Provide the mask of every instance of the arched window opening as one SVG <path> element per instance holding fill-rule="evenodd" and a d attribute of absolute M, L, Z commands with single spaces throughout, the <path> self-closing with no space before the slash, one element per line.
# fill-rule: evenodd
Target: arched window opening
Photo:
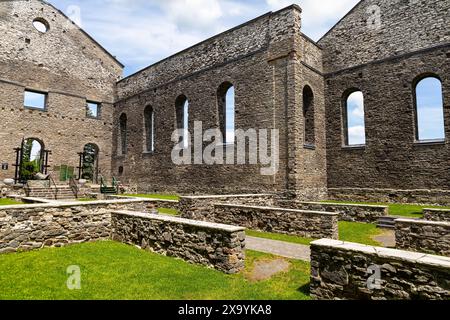
<path fill-rule="evenodd" d="M 183 130 L 183 135 L 182 139 L 184 148 L 188 148 L 189 144 L 189 102 L 186 96 L 182 95 L 176 99 L 176 121 L 177 129 L 182 130 Z"/>
<path fill-rule="evenodd" d="M 43 142 L 37 139 L 33 138 L 29 138 L 24 140 L 23 139 L 22 148 L 21 158 L 20 165 L 20 180 L 23 181 L 33 180 L 38 173 L 44 173 L 44 146 Z"/>
<path fill-rule="evenodd" d="M 124 156 L 127 152 L 127 117 L 125 113 L 124 113 L 120 116 L 119 121 L 119 142 L 120 154 Z"/>
<path fill-rule="evenodd" d="M 144 114 L 144 130 L 145 152 L 149 153 L 153 153 L 155 150 L 155 124 L 154 111 L 152 107 L 148 105 L 145 109 Z"/>
<path fill-rule="evenodd" d="M 348 95 L 345 101 L 344 115 L 344 128 L 345 144 L 348 146 L 362 146 L 366 144 L 365 116 L 364 97 L 363 93 L 360 91 L 354 91 Z"/>
<path fill-rule="evenodd" d="M 83 150 L 82 167 L 82 171 L 81 178 L 96 183 L 98 179 L 98 160 L 99 150 L 98 145 L 91 143 L 85 145 Z"/>
<path fill-rule="evenodd" d="M 217 93 L 218 103 L 219 126 L 223 136 L 225 144 L 234 144 L 235 140 L 235 89 L 233 85 L 228 82 L 224 82 L 219 88 Z"/>
<path fill-rule="evenodd" d="M 305 146 L 315 146 L 315 120 L 314 99 L 314 95 L 312 90 L 309 86 L 305 86 L 303 90 L 303 106 L 304 128 L 304 134 Z"/>
<path fill-rule="evenodd" d="M 416 140 L 421 141 L 445 140 L 444 110 L 443 106 L 442 83 L 437 77 L 426 77 L 419 81 L 415 87 L 415 103 L 416 125 Z"/>

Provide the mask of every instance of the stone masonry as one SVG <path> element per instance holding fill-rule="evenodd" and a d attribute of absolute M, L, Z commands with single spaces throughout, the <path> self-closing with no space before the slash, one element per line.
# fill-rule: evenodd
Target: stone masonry
<path fill-rule="evenodd" d="M 339 220 L 342 221 L 369 223 L 375 223 L 382 217 L 389 215 L 389 208 L 386 206 L 362 205 L 339 203 L 306 202 L 283 200 L 279 200 L 276 204 L 284 208 L 303 210 L 323 211 L 328 212 L 335 212 L 339 214 Z"/>
<path fill-rule="evenodd" d="M 245 250 L 245 228 L 195 221 L 173 217 L 124 211 L 112 212 L 112 239 L 118 241 L 131 244 L 158 253 L 183 259 L 189 262 L 200 264 L 231 274 L 237 273 L 244 268 Z"/>
<path fill-rule="evenodd" d="M 180 206 L 181 213 L 184 218 L 210 222 L 223 223 L 245 227 L 250 229 L 298 236 L 317 239 L 322 238 L 338 239 L 338 213 L 310 211 L 278 208 L 274 207 L 262 207 L 246 205 L 214 203 L 207 210 L 199 208 Z"/>
<path fill-rule="evenodd" d="M 310 289 L 312 298 L 319 300 L 424 300 L 450 300 L 450 258 L 391 249 L 374 247 L 332 240 L 324 239 L 313 242 L 311 246 L 311 280 Z M 380 275 L 374 274 L 374 270 L 380 271 Z"/>
<path fill-rule="evenodd" d="M 50 170 L 58 180 L 58 167 L 65 165 L 76 168 L 79 164 L 78 152 L 83 152 L 84 146 L 89 143 L 97 144 L 99 151 L 99 170 L 106 176 L 111 176 L 112 135 L 114 94 L 116 81 L 121 77 L 123 66 L 88 35 L 74 24 L 60 11 L 46 2 L 35 0 L 28 1 L 0 1 L 0 11 L 5 14 L 0 20 L 0 150 L 0 162 L 9 164 L 8 170 L 0 170 L 0 180 L 7 178 L 14 178 L 15 148 L 20 147 L 23 138 L 35 138 L 43 142 L 45 149 L 53 151 L 49 158 Z M 24 104 L 24 89 L 47 93 L 46 110 L 25 109 Z M 92 119 L 86 116 L 86 101 L 101 103 L 100 119 Z M 34 28 L 32 23 L 35 18 L 43 19 L 48 23 L 49 29 L 46 33 L 41 33 Z"/>
<path fill-rule="evenodd" d="M 302 33 L 302 15 L 309 15 L 295 5 L 264 15 L 197 44 L 125 78 L 121 78 L 123 66 L 88 35 L 69 21 L 63 13 L 44 1 L 0 1 L 1 20 L 0 73 L 0 162 L 9 164 L 8 170 L 0 170 L 0 180 L 14 176 L 15 149 L 24 138 L 38 138 L 51 152 L 50 171 L 56 174 L 61 165 L 76 167 L 84 145 L 92 143 L 99 147 L 99 172 L 107 177 L 116 176 L 123 184 L 136 185 L 139 192 L 170 192 L 188 194 L 272 193 L 303 201 L 316 201 L 328 198 L 351 200 L 374 200 L 450 204 L 449 138 L 450 132 L 450 36 L 448 32 L 450 2 L 439 0 L 362 0 L 321 39 L 315 42 Z M 276 129 L 279 133 L 279 168 L 274 176 L 261 175 L 260 165 L 175 165 L 170 158 L 173 144 L 170 137 L 177 126 L 176 102 L 183 96 L 189 101 L 189 129 L 192 133 L 195 122 L 201 121 L 204 130 L 223 127 L 220 90 L 226 83 L 235 87 L 235 129 Z M 415 140 L 416 125 L 414 87 L 426 75 L 441 79 L 446 140 L 421 143 Z M 352 90 L 362 90 L 364 98 L 366 146 L 350 147 L 345 145 L 344 99 Z M 154 110 L 155 151 L 149 153 L 145 148 L 144 111 L 148 106 Z M 25 109 L 23 103 L 25 89 L 47 93 L 46 110 Z M 100 119 L 86 117 L 86 101 L 98 102 L 101 106 Z M 47 22 L 47 33 L 36 31 L 31 23 L 36 19 Z"/>
<path fill-rule="evenodd" d="M 68 244 L 109 239 L 111 222 L 111 210 L 134 210 L 144 212 L 153 212 L 152 206 L 148 207 L 150 202 L 143 200 L 114 200 L 116 201 L 73 202 L 58 204 L 53 203 L 28 205 L 0 206 L 0 253 L 4 253 L 37 249 L 44 247 L 59 247 Z"/>
<path fill-rule="evenodd" d="M 446 222 L 450 222 L 450 209 L 424 209 L 423 212 L 425 221 L 426 220 L 431 221 Z"/>
<path fill-rule="evenodd" d="M 441 222 L 420 220 L 404 219 L 397 219 L 395 222 L 395 228 L 396 248 L 406 250 L 442 255 L 450 257 L 450 222 Z"/>

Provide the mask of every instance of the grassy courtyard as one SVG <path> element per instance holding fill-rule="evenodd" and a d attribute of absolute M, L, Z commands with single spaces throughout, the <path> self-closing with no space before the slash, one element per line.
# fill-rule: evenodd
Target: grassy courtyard
<path fill-rule="evenodd" d="M 123 300 L 138 299 L 162 300 L 166 299 L 183 300 L 202 299 L 261 300 L 309 300 L 308 286 L 310 270 L 309 263 L 284 259 L 289 263 L 289 269 L 266 280 L 256 281 L 252 278 L 253 269 L 256 263 L 280 259 L 266 254 L 247 251 L 246 267 L 244 271 L 235 275 L 227 275 L 215 270 L 192 264 L 176 259 L 155 254 L 126 245 L 109 241 L 67 246 L 63 248 L 48 248 L 37 251 L 2 255 L 0 262 L 0 300 L 21 299 L 53 299 L 57 300 L 66 299 L 118 299 Z M 72 265 L 80 266 L 81 272 L 81 290 L 69 290 L 66 285 L 67 278 L 66 269 Z"/>
<path fill-rule="evenodd" d="M 325 203 L 340 203 L 355 204 L 370 205 L 374 205 L 389 206 L 389 214 L 395 216 L 399 216 L 411 218 L 423 218 L 423 209 L 427 208 L 450 209 L 450 207 L 441 206 L 427 205 L 404 204 L 396 203 L 395 204 L 389 203 L 364 202 L 359 202 L 337 201 L 322 201 Z"/>
<path fill-rule="evenodd" d="M 339 238 L 343 241 L 359 243 L 369 245 L 378 246 L 381 244 L 371 238 L 381 234 L 383 231 L 377 228 L 375 224 L 371 224 L 351 222 L 347 222 L 341 221 L 339 224 Z M 306 238 L 295 236 L 281 234 L 262 232 L 251 230 L 247 230 L 246 233 L 247 235 L 257 237 L 293 243 L 307 245 L 309 245 L 315 239 Z"/>
<path fill-rule="evenodd" d="M 19 202 L 11 199 L 5 198 L 1 199 L 0 200 L 0 206 L 9 205 L 13 205 L 24 204 L 21 202 Z"/>

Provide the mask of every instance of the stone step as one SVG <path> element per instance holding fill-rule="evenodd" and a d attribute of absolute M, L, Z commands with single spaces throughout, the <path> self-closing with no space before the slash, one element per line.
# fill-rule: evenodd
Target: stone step
<path fill-rule="evenodd" d="M 384 217 L 380 217 L 378 220 L 377 227 L 380 228 L 391 229 L 395 229 L 395 220 L 399 217 L 390 216 L 386 216 Z"/>

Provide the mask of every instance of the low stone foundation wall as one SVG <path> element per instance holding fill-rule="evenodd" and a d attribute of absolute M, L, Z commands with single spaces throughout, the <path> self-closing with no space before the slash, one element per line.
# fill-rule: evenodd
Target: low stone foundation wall
<path fill-rule="evenodd" d="M 449 222 L 450 222 L 450 209 L 424 209 L 423 211 L 424 215 L 424 219 L 430 221 Z"/>
<path fill-rule="evenodd" d="M 143 249 L 147 249 L 157 253 L 180 258 L 190 262 L 204 265 L 231 274 L 236 273 L 244 268 L 245 252 L 245 228 L 195 221 L 173 217 L 122 211 L 112 212 L 112 239 L 126 243 L 139 246 Z"/>
<path fill-rule="evenodd" d="M 150 207 L 150 205 L 152 206 L 156 209 L 161 208 L 165 208 L 178 210 L 179 208 L 179 201 L 175 200 L 168 200 L 158 199 L 146 198 L 134 197 L 130 196 L 128 197 L 124 196 L 108 195 L 107 198 L 109 200 L 131 199 L 135 199 L 133 200 L 140 199 L 145 199 L 148 203 Z"/>
<path fill-rule="evenodd" d="M 353 202 L 353 201 L 370 202 L 403 203 L 417 203 L 443 205 L 450 205 L 450 190 L 407 190 L 385 189 L 357 188 L 328 188 L 329 200 L 339 200 Z"/>
<path fill-rule="evenodd" d="M 389 208 L 386 206 L 358 205 L 352 204 L 333 204 L 318 202 L 306 202 L 285 200 L 281 200 L 276 203 L 281 207 L 293 209 L 306 210 L 318 211 L 335 212 L 339 214 L 339 220 L 344 221 L 356 222 L 373 223 L 377 222 L 380 217 L 387 216 L 389 213 Z"/>
<path fill-rule="evenodd" d="M 263 207 L 216 203 L 206 210 L 187 211 L 183 212 L 183 218 L 236 225 L 256 230 L 286 234 L 318 239 L 319 238 L 327 238 L 338 239 L 338 213 L 320 212 L 268 207 Z"/>
<path fill-rule="evenodd" d="M 0 206 L 0 253 L 4 253 L 37 249 L 48 246 L 62 246 L 66 244 L 108 239 L 110 235 L 110 212 L 114 210 L 135 210 L 153 212 L 152 207 L 148 208 L 148 200 L 116 200 L 114 201 L 76 202 L 4 206 Z"/>
<path fill-rule="evenodd" d="M 245 205 L 266 206 L 273 206 L 277 198 L 277 195 L 271 194 L 258 194 L 250 195 L 244 194 L 246 195 L 230 195 L 208 196 L 193 196 L 181 197 L 179 203 L 179 209 L 182 215 L 185 216 L 189 214 L 193 214 L 197 213 L 204 214 L 213 211 L 214 205 L 218 203 L 233 204 Z"/>
<path fill-rule="evenodd" d="M 373 247 L 333 240 L 323 239 L 311 243 L 311 276 L 310 291 L 313 298 L 320 300 L 347 299 L 352 300 L 402 300 L 419 299 L 436 300 L 440 299 L 445 300 L 450 299 L 450 258 L 435 256 L 384 248 Z"/>
<path fill-rule="evenodd" d="M 421 220 L 403 219 L 397 219 L 395 222 L 396 248 L 401 249 L 450 256 L 450 222 L 438 222 Z"/>

